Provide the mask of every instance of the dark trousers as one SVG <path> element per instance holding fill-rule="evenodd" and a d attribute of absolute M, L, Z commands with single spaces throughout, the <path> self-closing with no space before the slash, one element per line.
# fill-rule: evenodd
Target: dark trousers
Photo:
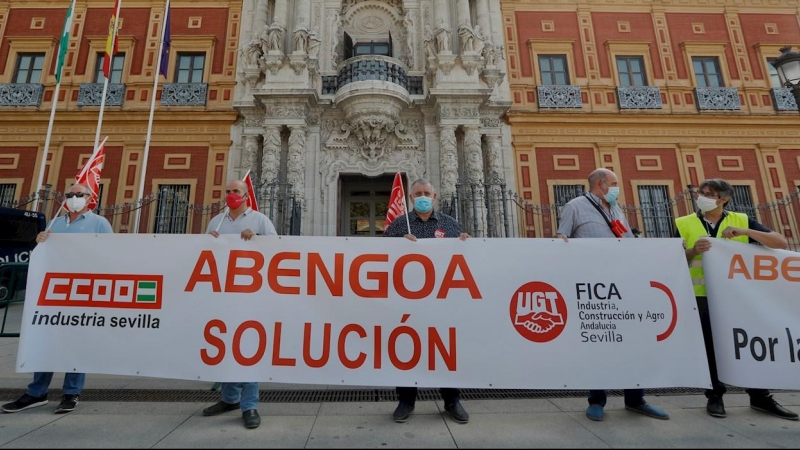
<path fill-rule="evenodd" d="M 726 391 L 726 386 L 719 380 L 716 363 L 712 332 L 709 311 L 707 296 L 697 296 L 696 300 L 700 317 L 705 346 L 709 367 L 712 388 L 705 391 L 706 398 L 717 397 L 721 398 Z M 769 390 L 765 389 L 745 389 L 751 399 L 757 399 L 765 397 L 769 395 Z"/>
<path fill-rule="evenodd" d="M 418 394 L 418 387 L 397 387 L 396 389 L 400 402 L 405 404 L 414 405 Z M 440 392 L 446 406 L 460 400 L 460 390 L 457 388 L 441 388 Z"/>
<path fill-rule="evenodd" d="M 640 406 L 645 403 L 644 398 L 644 389 L 624 389 L 624 402 L 626 406 L 631 406 L 633 407 Z M 607 398 L 605 390 L 590 390 L 588 400 L 589 405 L 597 404 L 605 408 Z"/>

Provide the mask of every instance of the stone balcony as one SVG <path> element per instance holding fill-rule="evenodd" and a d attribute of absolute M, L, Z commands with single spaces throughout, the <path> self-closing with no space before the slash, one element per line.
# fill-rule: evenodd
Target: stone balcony
<path fill-rule="evenodd" d="M 77 106 L 101 106 L 104 83 L 81 83 L 77 102 Z M 123 105 L 126 88 L 125 83 L 109 83 L 105 100 L 105 106 L 121 106 Z"/>
<path fill-rule="evenodd" d="M 40 106 L 44 89 L 42 84 L 34 83 L 15 83 L 11 84 L 0 84 L 0 106 Z"/>

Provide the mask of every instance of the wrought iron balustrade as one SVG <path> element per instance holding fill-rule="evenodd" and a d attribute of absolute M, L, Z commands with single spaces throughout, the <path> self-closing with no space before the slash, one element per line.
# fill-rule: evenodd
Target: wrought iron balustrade
<path fill-rule="evenodd" d="M 162 88 L 161 105 L 164 106 L 205 106 L 206 104 L 208 86 L 207 83 L 164 83 Z"/>
<path fill-rule="evenodd" d="M 40 106 L 44 89 L 42 84 L 32 83 L 15 83 L 11 84 L 0 84 L 0 106 Z"/>
<path fill-rule="evenodd" d="M 786 88 L 773 88 L 771 92 L 776 111 L 798 111 L 798 106 L 794 97 L 790 89 Z"/>
<path fill-rule="evenodd" d="M 582 108 L 581 90 L 580 86 L 566 85 L 542 85 L 537 86 L 538 104 L 540 108 Z"/>
<path fill-rule="evenodd" d="M 76 106 L 100 106 L 102 101 L 102 96 L 104 83 L 81 83 Z M 126 88 L 125 83 L 109 83 L 105 101 L 105 106 L 122 106 L 124 99 Z"/>
<path fill-rule="evenodd" d="M 657 86 L 617 86 L 617 96 L 620 109 L 659 109 L 663 108 L 660 90 Z"/>
<path fill-rule="evenodd" d="M 706 87 L 705 88 L 697 87 L 695 92 L 698 108 L 701 110 L 741 110 L 741 103 L 737 87 Z"/>

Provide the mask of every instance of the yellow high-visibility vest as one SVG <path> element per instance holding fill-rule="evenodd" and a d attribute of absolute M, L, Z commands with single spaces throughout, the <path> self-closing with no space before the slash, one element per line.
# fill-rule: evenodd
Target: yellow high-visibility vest
<path fill-rule="evenodd" d="M 708 236 L 708 233 L 697 214 L 693 213 L 676 219 L 675 222 L 681 237 L 685 242 L 686 249 L 692 248 L 698 239 Z M 707 296 L 706 291 L 702 261 L 702 254 L 699 254 L 689 261 L 689 270 L 696 296 Z M 741 228 L 748 229 L 748 217 L 746 214 L 728 211 L 717 228 L 717 236 L 721 236 L 724 229 L 730 226 Z M 749 236 L 738 236 L 730 240 L 738 241 L 745 243 L 749 243 Z"/>

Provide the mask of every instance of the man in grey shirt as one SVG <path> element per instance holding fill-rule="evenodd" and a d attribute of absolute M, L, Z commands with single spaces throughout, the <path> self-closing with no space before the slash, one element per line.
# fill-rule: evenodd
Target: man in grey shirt
<path fill-rule="evenodd" d="M 570 201 L 563 207 L 557 233 L 566 243 L 571 238 L 634 238 L 624 214 L 617 204 L 619 192 L 619 183 L 615 173 L 607 169 L 601 168 L 593 171 L 588 178 L 589 192 Z M 663 420 L 669 419 L 668 413 L 647 403 L 644 399 L 644 389 L 624 389 L 625 409 Z M 604 417 L 603 409 L 607 400 L 605 390 L 590 390 L 588 400 L 589 406 L 586 411 L 586 415 L 590 420 L 601 421 Z"/>
<path fill-rule="evenodd" d="M 227 183 L 226 188 L 226 204 L 229 210 L 214 217 L 208 224 L 207 232 L 216 238 L 221 234 L 239 234 L 243 240 L 249 240 L 256 235 L 277 235 L 273 224 L 267 216 L 250 208 L 247 202 L 248 191 L 246 183 L 240 180 L 234 180 Z M 260 424 L 261 420 L 257 409 L 259 397 L 259 389 L 258 382 L 221 383 L 221 401 L 203 410 L 203 416 L 211 416 L 241 408 L 245 428 L 257 428 Z"/>

